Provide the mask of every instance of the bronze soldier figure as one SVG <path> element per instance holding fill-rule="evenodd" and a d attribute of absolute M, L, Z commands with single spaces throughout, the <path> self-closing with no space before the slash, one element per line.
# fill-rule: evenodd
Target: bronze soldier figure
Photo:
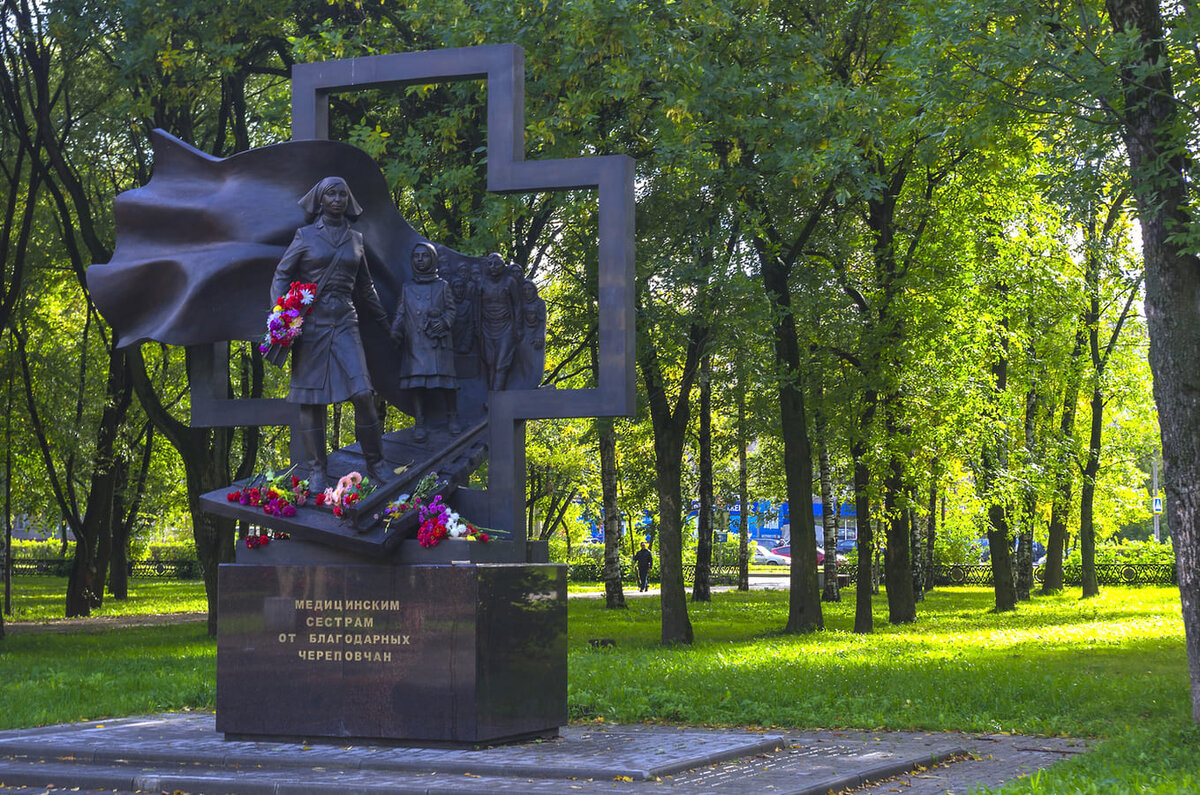
<path fill-rule="evenodd" d="M 500 254 L 492 253 L 487 256 L 486 275 L 482 280 L 477 298 L 477 308 L 478 318 L 476 324 L 484 373 L 490 390 L 496 391 L 505 389 L 509 372 L 513 362 L 519 328 L 521 305 L 520 288 Z"/>

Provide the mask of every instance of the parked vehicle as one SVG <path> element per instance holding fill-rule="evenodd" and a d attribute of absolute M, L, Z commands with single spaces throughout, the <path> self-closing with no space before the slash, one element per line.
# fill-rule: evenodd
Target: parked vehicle
<path fill-rule="evenodd" d="M 976 547 L 980 549 L 980 563 L 986 563 L 990 562 L 990 546 L 988 538 L 980 538 L 973 542 Z M 1032 556 L 1035 562 L 1045 557 L 1047 553 L 1045 546 L 1041 542 L 1034 540 L 1032 547 Z M 1011 552 L 1015 555 L 1019 544 L 1019 539 L 1014 538 Z"/>
<path fill-rule="evenodd" d="M 778 554 L 762 545 L 757 545 L 752 560 L 753 564 L 764 565 L 790 565 L 790 557 Z"/>
<path fill-rule="evenodd" d="M 791 553 L 790 544 L 776 547 L 770 551 L 773 553 L 786 558 L 790 564 Z M 817 547 L 817 566 L 824 565 L 825 552 L 821 547 Z M 845 563 L 846 559 L 844 555 L 838 554 L 837 561 L 840 564 Z"/>

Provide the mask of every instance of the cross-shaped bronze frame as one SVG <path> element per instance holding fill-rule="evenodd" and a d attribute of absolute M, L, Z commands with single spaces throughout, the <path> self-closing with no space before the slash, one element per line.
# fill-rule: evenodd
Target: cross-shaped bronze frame
<path fill-rule="evenodd" d="M 632 416 L 635 407 L 634 242 L 634 160 L 626 155 L 614 155 L 538 161 L 524 160 L 524 51 L 516 45 L 506 44 L 374 56 L 294 65 L 292 75 L 292 140 L 328 138 L 329 95 L 350 90 L 484 79 L 487 86 L 487 166 L 489 191 L 507 193 L 579 189 L 598 189 L 598 320 L 599 376 L 595 389 L 527 389 L 493 393 L 489 399 L 489 515 L 494 527 L 512 532 L 514 543 L 524 546 L 525 452 L 525 421 L 529 419 L 616 416 Z M 228 384 L 228 363 L 215 348 L 211 360 L 206 353 L 192 366 L 199 376 L 214 375 L 213 388 L 193 395 L 193 425 L 268 424 L 267 415 L 283 424 L 294 421 L 294 408 L 280 401 L 225 401 L 222 383 Z M 251 404 L 234 410 L 230 403 Z"/>

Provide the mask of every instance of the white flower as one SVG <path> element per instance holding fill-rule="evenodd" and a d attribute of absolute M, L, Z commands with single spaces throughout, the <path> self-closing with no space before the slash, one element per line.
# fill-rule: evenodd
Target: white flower
<path fill-rule="evenodd" d="M 300 300 L 302 304 L 307 306 L 313 302 L 315 296 L 312 290 L 305 289 L 300 291 Z"/>
<path fill-rule="evenodd" d="M 467 524 L 461 521 L 459 513 L 452 511 L 448 511 L 445 518 L 446 525 L 448 534 L 452 537 L 461 537 L 469 533 L 469 529 Z"/>

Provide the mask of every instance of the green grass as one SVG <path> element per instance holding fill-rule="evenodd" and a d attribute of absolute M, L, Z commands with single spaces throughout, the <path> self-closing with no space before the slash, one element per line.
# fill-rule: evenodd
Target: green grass
<path fill-rule="evenodd" d="M 896 627 L 886 623 L 886 597 L 875 600 L 875 634 L 853 635 L 853 593 L 841 604 L 824 606 L 827 630 L 803 636 L 781 635 L 787 612 L 786 592 L 718 593 L 711 604 L 688 604 L 697 639 L 692 647 L 661 648 L 658 598 L 629 599 L 627 611 L 607 611 L 602 600 L 571 600 L 569 607 L 569 709 L 573 720 L 622 722 L 659 721 L 712 725 L 1017 732 L 1094 738 L 1094 750 L 1009 786 L 1004 792 L 1200 792 L 1200 730 L 1190 724 L 1186 661 L 1176 588 L 1106 588 L 1099 598 L 1081 602 L 1075 594 L 1037 598 L 1012 614 L 991 614 L 992 594 L 985 588 L 941 589 L 919 606 L 916 624 Z M 184 708 L 211 709 L 213 702 L 215 643 L 205 636 L 203 624 L 180 627 L 131 629 L 84 635 L 13 635 L 0 644 L 0 728 Z M 614 638 L 614 648 L 591 648 L 592 638 Z"/>
<path fill-rule="evenodd" d="M 215 698 L 216 644 L 208 636 L 203 622 L 176 626 L 130 628 L 99 633 L 15 633 L 0 642 L 0 729 L 23 727 L 183 709 L 211 709 Z"/>
<path fill-rule="evenodd" d="M 93 616 L 114 616 L 206 611 L 207 607 L 203 582 L 199 580 L 188 581 L 145 579 L 136 578 L 129 581 L 128 599 L 118 601 L 105 593 L 103 606 L 92 611 Z M 29 576 L 14 576 L 12 582 L 12 601 L 13 613 L 5 616 L 5 621 L 45 621 L 64 617 L 67 582 L 66 577 Z"/>
<path fill-rule="evenodd" d="M 604 593 L 605 587 L 603 583 L 591 582 L 570 582 L 567 584 L 568 590 L 568 594 L 589 593 Z M 627 584 L 624 589 L 628 590 L 629 586 Z"/>
<path fill-rule="evenodd" d="M 688 604 L 697 638 L 692 648 L 660 648 L 657 600 L 632 600 L 627 611 L 611 612 L 588 600 L 571 603 L 569 702 L 572 718 L 624 722 L 651 720 L 701 724 L 1028 733 L 1096 737 L 1095 750 L 1012 786 L 1005 792 L 1200 792 L 1200 730 L 1190 724 L 1186 660 L 1177 588 L 1107 588 L 1098 599 L 1080 601 L 1075 593 L 1035 599 L 1009 614 L 992 614 L 993 594 L 986 588 L 942 589 L 918 607 L 918 622 L 904 627 L 887 624 L 885 596 L 874 601 L 875 634 L 853 635 L 854 598 L 824 608 L 826 631 L 798 637 L 780 634 L 788 610 L 786 593 L 720 594 L 711 605 Z M 591 648 L 588 638 L 615 638 L 616 648 Z"/>

